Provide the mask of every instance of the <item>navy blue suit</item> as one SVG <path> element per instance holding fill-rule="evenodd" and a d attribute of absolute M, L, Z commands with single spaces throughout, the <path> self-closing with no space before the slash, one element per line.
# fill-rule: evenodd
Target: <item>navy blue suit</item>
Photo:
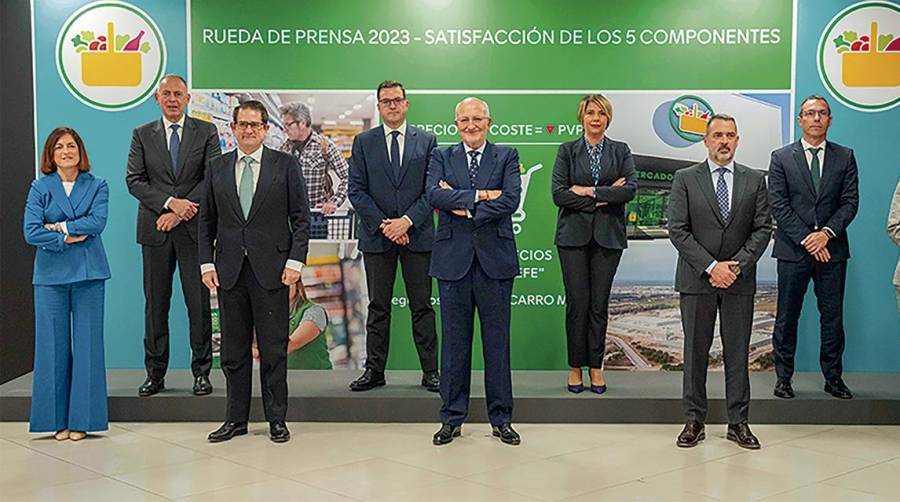
<path fill-rule="evenodd" d="M 437 370 L 437 353 L 434 309 L 431 304 L 432 281 L 428 274 L 434 232 L 433 211 L 426 199 L 425 190 L 426 174 L 432 151 L 437 145 L 435 136 L 421 129 L 407 125 L 404 137 L 404 146 L 397 173 L 390 162 L 384 126 L 378 126 L 354 137 L 349 170 L 349 199 L 362 222 L 359 228 L 358 246 L 364 255 L 369 300 L 366 327 L 366 367 L 383 373 L 388 357 L 393 290 L 399 258 L 410 307 L 413 335 L 423 371 L 432 372 Z M 385 218 L 399 218 L 404 216 L 408 217 L 413 226 L 406 232 L 410 242 L 403 246 L 394 243 L 384 236 L 380 227 Z"/>
<path fill-rule="evenodd" d="M 104 295 L 105 280 L 111 276 L 101 236 L 107 222 L 109 191 L 106 181 L 89 173 L 79 173 L 68 197 L 57 172 L 32 182 L 25 207 L 24 232 L 26 243 L 37 247 L 33 276 L 35 311 L 35 356 L 30 428 L 31 432 L 52 432 L 68 429 L 75 431 L 101 431 L 108 429 L 107 394 L 103 341 Z M 66 244 L 64 234 L 46 229 L 44 224 L 64 222 L 70 236 L 89 236 L 82 242 Z"/>
<path fill-rule="evenodd" d="M 442 398 L 441 421 L 446 424 L 461 425 L 468 414 L 471 373 L 471 355 L 474 315 L 477 307 L 481 326 L 485 367 L 485 382 L 488 416 L 492 426 L 511 422 L 513 405 L 509 353 L 510 303 L 513 279 L 520 273 L 511 219 L 519 204 L 521 189 L 518 152 L 514 149 L 487 143 L 481 156 L 473 187 L 468 174 L 468 159 L 462 143 L 433 151 L 428 173 L 427 192 L 429 203 L 440 211 L 432 254 L 431 275 L 438 279 L 442 320 L 441 394 Z M 498 199 L 476 203 L 476 190 L 502 190 L 502 195 Z M 461 208 L 469 210 L 471 218 L 454 215 L 450 211 Z M 442 181 L 448 182 L 452 189 L 443 189 L 438 185 Z"/>
<path fill-rule="evenodd" d="M 776 322 L 773 335 L 776 371 L 779 378 L 789 379 L 793 376 L 798 322 L 809 281 L 813 280 L 820 315 L 821 333 L 820 365 L 826 379 L 840 378 L 842 371 L 842 356 L 844 348 L 843 301 L 846 272 L 846 263 L 850 256 L 846 229 L 856 215 L 859 201 L 857 165 L 852 149 L 827 141 L 819 186 L 815 188 L 802 144 L 798 141 L 773 151 L 769 169 L 769 191 L 772 214 L 777 224 L 773 255 L 778 261 L 778 300 Z M 834 234 L 826 246 L 832 258 L 826 263 L 817 262 L 802 246 L 801 241 L 810 233 L 828 227 Z"/>

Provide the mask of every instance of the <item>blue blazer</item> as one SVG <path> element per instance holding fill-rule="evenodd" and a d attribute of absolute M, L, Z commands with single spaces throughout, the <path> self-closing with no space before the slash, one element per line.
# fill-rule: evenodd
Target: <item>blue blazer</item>
<path fill-rule="evenodd" d="M 66 194 L 59 175 L 55 172 L 40 179 L 33 181 L 27 199 L 24 218 L 24 235 L 27 243 L 37 247 L 34 266 L 33 285 L 60 285 L 89 280 L 104 280 L 110 278 L 109 266 L 100 234 L 106 226 L 108 211 L 109 190 L 106 181 L 89 173 L 79 173 L 70 195 Z M 79 243 L 65 244 L 65 234 L 45 229 L 43 224 L 65 222 L 70 235 L 75 236 L 88 235 L 87 239 Z"/>
<path fill-rule="evenodd" d="M 407 232 L 410 240 L 407 248 L 415 252 L 431 252 L 434 232 L 433 211 L 426 199 L 425 192 L 426 175 L 432 151 L 437 145 L 435 136 L 419 128 L 407 124 L 407 129 L 399 176 L 395 176 L 390 165 L 383 125 L 358 134 L 354 139 L 349 166 L 349 199 L 361 220 L 358 239 L 359 249 L 364 252 L 380 253 L 389 250 L 393 243 L 383 235 L 379 227 L 383 219 L 408 216 L 414 224 Z"/>
<path fill-rule="evenodd" d="M 845 261 L 850 257 L 849 246 L 846 229 L 856 215 L 859 203 L 858 172 L 854 154 L 852 149 L 827 141 L 818 192 L 814 188 L 809 166 L 801 143 L 797 141 L 774 151 L 771 156 L 768 176 L 771 213 L 777 223 L 773 255 L 776 259 L 796 262 L 809 255 L 800 242 L 812 232 L 828 226 L 837 236 L 829 240 L 827 246 L 833 262 Z"/>
<path fill-rule="evenodd" d="M 469 270 L 475 256 L 488 277 L 498 280 L 511 279 L 520 274 L 511 216 L 518 208 L 521 192 L 520 164 L 517 150 L 487 142 L 473 187 L 468 176 L 468 163 L 463 144 L 459 143 L 451 146 L 438 148 L 433 151 L 426 184 L 428 202 L 440 212 L 433 247 L 430 274 L 440 280 L 455 281 L 464 277 Z M 502 195 L 497 200 L 476 202 L 476 190 L 502 190 Z M 453 215 L 451 211 L 460 208 L 469 209 L 472 218 Z M 453 189 L 443 189 L 438 185 L 443 179 Z"/>

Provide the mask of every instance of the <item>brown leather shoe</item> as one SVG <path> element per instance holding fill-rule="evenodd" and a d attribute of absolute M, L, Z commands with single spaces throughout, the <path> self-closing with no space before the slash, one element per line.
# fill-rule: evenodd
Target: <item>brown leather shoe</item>
<path fill-rule="evenodd" d="M 735 442 L 739 446 L 746 449 L 757 450 L 761 447 L 759 442 L 755 435 L 751 431 L 747 423 L 742 423 L 738 424 L 729 424 L 728 426 L 726 438 L 731 441 Z"/>
<path fill-rule="evenodd" d="M 696 446 L 701 440 L 705 439 L 705 428 L 703 424 L 697 421 L 688 421 L 679 435 L 676 442 L 678 447 L 687 448 Z"/>

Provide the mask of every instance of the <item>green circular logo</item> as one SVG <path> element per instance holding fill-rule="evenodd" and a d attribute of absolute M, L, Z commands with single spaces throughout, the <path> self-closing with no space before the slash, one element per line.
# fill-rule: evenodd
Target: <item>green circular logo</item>
<path fill-rule="evenodd" d="M 85 104 L 99 110 L 118 111 L 134 107 L 148 98 L 152 93 L 156 84 L 162 76 L 166 61 L 165 42 L 157 25 L 145 12 L 128 3 L 104 0 L 86 5 L 74 12 L 64 23 L 57 40 L 56 51 L 57 68 L 61 79 L 72 95 Z"/>
<path fill-rule="evenodd" d="M 900 104 L 900 6 L 894 3 L 882 1 L 866 1 L 848 7 L 834 16 L 822 34 L 818 45 L 817 62 L 820 78 L 832 96 L 848 107 L 865 112 L 876 112 L 890 109 Z"/>
<path fill-rule="evenodd" d="M 672 101 L 668 114 L 669 122 L 674 132 L 683 139 L 695 143 L 702 141 L 705 135 L 708 119 L 715 113 L 709 103 L 698 96 L 692 95 L 683 95 Z"/>

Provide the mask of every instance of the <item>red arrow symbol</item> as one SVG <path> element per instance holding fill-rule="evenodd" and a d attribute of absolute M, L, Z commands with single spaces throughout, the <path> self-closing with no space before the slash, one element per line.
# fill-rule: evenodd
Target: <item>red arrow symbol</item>
<path fill-rule="evenodd" d="M 555 129 L 555 126 L 551 125 L 546 125 L 548 126 L 545 126 L 549 134 L 552 134 L 554 129 Z"/>

